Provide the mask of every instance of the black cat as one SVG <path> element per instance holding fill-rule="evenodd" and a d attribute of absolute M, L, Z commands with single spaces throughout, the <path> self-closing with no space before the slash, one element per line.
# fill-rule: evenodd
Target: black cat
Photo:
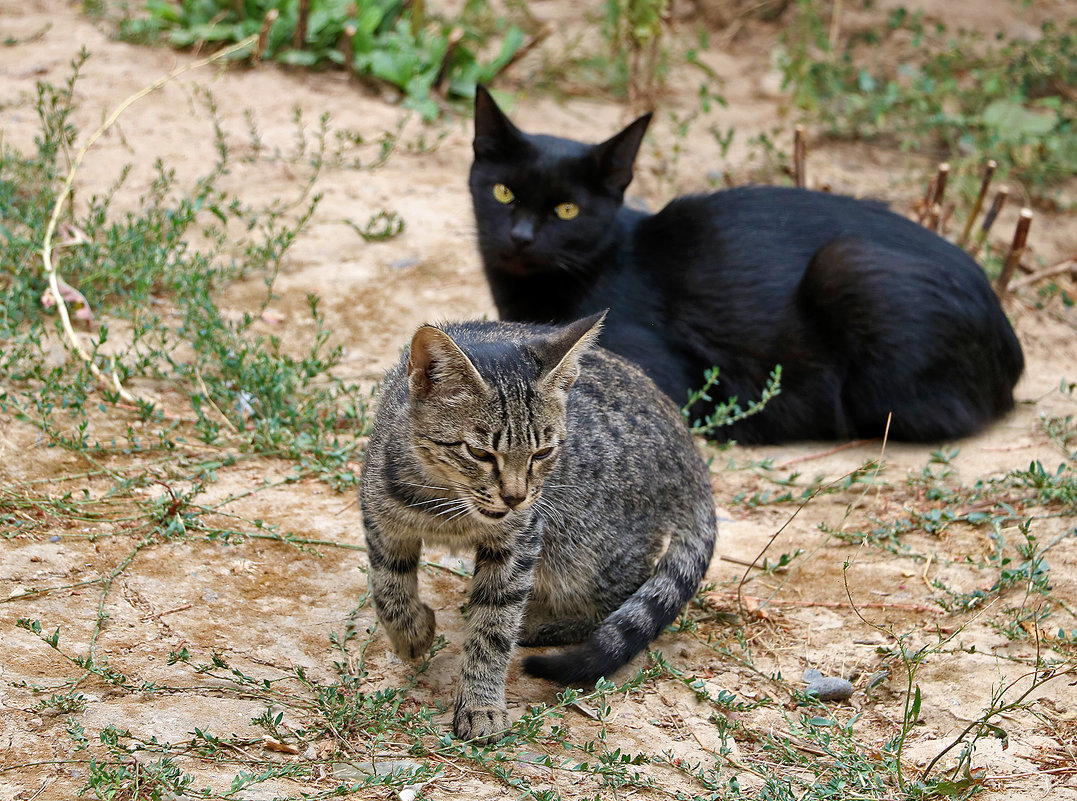
<path fill-rule="evenodd" d="M 716 437 L 749 443 L 881 436 L 891 413 L 890 438 L 914 441 L 935 441 L 969 435 L 1013 407 L 1012 389 L 1024 367 L 1020 345 L 981 268 L 961 249 L 877 203 L 814 191 L 777 187 L 745 187 L 679 198 L 653 216 L 621 205 L 650 115 L 642 116 L 610 140 L 594 146 L 553 136 L 523 134 L 501 111 L 487 91 L 479 86 L 476 93 L 474 153 L 470 184 L 485 272 L 499 313 L 506 320 L 563 323 L 609 307 L 601 345 L 638 363 L 675 402 L 683 405 L 711 365 L 720 368 L 720 384 L 709 393 L 716 402 L 736 395 L 742 404 L 758 396 L 775 364 L 783 366 L 781 392 L 761 413 L 718 431 Z M 693 417 L 708 411 L 697 403 Z"/>

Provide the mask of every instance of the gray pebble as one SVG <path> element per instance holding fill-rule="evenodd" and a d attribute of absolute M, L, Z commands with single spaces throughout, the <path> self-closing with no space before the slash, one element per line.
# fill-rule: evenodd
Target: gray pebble
<path fill-rule="evenodd" d="M 805 695 L 813 696 L 822 701 L 843 701 L 851 697 L 855 689 L 852 683 L 845 679 L 836 677 L 826 677 L 820 676 L 811 680 L 804 691 Z"/>

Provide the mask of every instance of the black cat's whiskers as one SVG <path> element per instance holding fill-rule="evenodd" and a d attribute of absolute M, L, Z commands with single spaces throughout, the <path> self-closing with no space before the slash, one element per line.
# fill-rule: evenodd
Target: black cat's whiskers
<path fill-rule="evenodd" d="M 590 271 L 590 261 L 585 255 L 580 254 L 561 252 L 554 260 L 554 264 L 563 271 L 568 274 L 578 278 L 588 278 Z"/>

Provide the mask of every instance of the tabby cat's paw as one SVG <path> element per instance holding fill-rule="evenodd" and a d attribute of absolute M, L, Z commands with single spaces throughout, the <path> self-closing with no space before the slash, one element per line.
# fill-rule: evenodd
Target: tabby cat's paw
<path fill-rule="evenodd" d="M 413 619 L 406 621 L 400 621 L 393 625 L 385 624 L 394 650 L 400 657 L 408 659 L 417 659 L 426 655 L 433 641 L 435 633 L 435 612 L 427 605 L 422 603 L 420 613 Z"/>
<path fill-rule="evenodd" d="M 463 707 L 458 703 L 454 715 L 453 727 L 456 738 L 471 741 L 478 745 L 487 745 L 496 743 L 504 737 L 510 725 L 507 709 L 489 706 Z"/>

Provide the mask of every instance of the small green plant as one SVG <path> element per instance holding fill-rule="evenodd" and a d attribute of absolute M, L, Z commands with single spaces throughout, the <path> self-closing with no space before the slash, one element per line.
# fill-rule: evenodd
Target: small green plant
<path fill-rule="evenodd" d="M 5 148 L 0 155 L 0 216 L 4 220 L 0 248 L 5 291 L 0 312 L 1 368 L 9 381 L 0 395 L 0 408 L 36 426 L 63 448 L 106 451 L 116 444 L 113 433 L 106 442 L 89 421 L 98 382 L 90 367 L 122 386 L 140 378 L 167 380 L 183 392 L 194 418 L 193 426 L 176 422 L 176 412 L 136 400 L 134 405 L 112 386 L 101 389 L 101 399 L 120 413 L 158 424 L 156 442 L 128 424 L 125 448 L 128 452 L 170 451 L 187 434 L 210 444 L 230 443 L 294 460 L 301 468 L 319 471 L 337 487 L 355 483 L 347 466 L 366 423 L 366 392 L 331 375 L 341 356 L 341 347 L 333 346 L 315 295 L 307 299 L 313 334 L 304 348 L 286 347 L 278 336 L 252 333 L 273 296 L 273 285 L 287 251 L 304 230 L 321 197 L 309 195 L 325 158 L 325 119 L 307 160 L 312 174 L 295 202 L 253 209 L 218 189 L 218 180 L 228 169 L 230 155 L 210 95 L 204 100 L 220 158 L 187 194 L 177 187 L 174 172 L 160 164 L 136 214 L 112 215 L 110 205 L 113 193 L 126 178 L 125 170 L 112 192 L 89 199 L 87 212 L 62 221 L 72 240 L 63 246 L 63 284 L 78 295 L 69 305 L 82 309 L 96 328 L 89 338 L 89 364 L 73 360 L 60 367 L 48 364 L 48 340 L 54 324 L 39 313 L 40 298 L 49 296 L 49 286 L 39 266 L 41 240 L 57 200 L 58 160 L 72 150 L 76 133 L 70 121 L 72 91 L 85 55 L 75 63 L 71 80 L 63 88 L 39 84 L 38 104 L 42 126 L 36 154 L 28 157 Z M 266 290 L 261 306 L 236 317 L 222 314 L 215 297 L 226 284 L 254 275 L 262 275 Z M 366 233 L 371 241 L 397 235 L 405 223 L 396 213 L 382 212 L 371 217 Z M 130 332 L 122 343 L 110 334 L 109 321 L 125 321 Z M 195 250 L 188 240 L 196 230 L 209 246 Z"/>
<path fill-rule="evenodd" d="M 304 67 L 341 66 L 363 77 L 394 86 L 405 94 L 404 106 L 431 120 L 440 115 L 437 92 L 456 98 L 473 98 L 475 82 L 488 83 L 507 65 L 525 41 L 520 26 L 497 19 L 491 28 L 483 29 L 483 4 L 470 0 L 464 4 L 463 13 L 454 22 L 427 15 L 424 3 L 402 3 L 395 0 L 253 0 L 237 3 L 226 0 L 184 0 L 179 4 L 158 0 L 148 0 L 144 16 L 130 16 L 121 22 L 121 36 L 131 41 L 153 41 L 162 36 L 175 47 L 238 42 L 268 29 L 256 57 Z M 485 51 L 487 42 L 494 32 L 501 38 L 500 50 L 485 61 L 478 54 Z"/>
<path fill-rule="evenodd" d="M 605 18 L 603 30 L 613 69 L 615 91 L 619 89 L 629 96 L 629 100 L 651 102 L 662 84 L 668 67 L 662 45 L 663 37 L 666 31 L 670 0 L 605 0 Z"/>
<path fill-rule="evenodd" d="M 738 397 L 734 396 L 723 402 L 714 404 L 714 408 L 702 418 L 691 419 L 692 409 L 698 404 L 714 402 L 708 393 L 720 383 L 719 370 L 716 366 L 705 371 L 703 387 L 690 393 L 687 403 L 682 407 L 682 412 L 693 433 L 708 436 L 715 434 L 720 428 L 737 423 L 762 411 L 768 402 L 781 393 L 781 366 L 777 365 L 771 372 L 758 401 L 749 401 L 746 409 L 740 406 Z"/>
<path fill-rule="evenodd" d="M 921 13 L 895 8 L 884 28 L 850 36 L 843 42 L 832 41 L 820 2 L 798 0 L 796 15 L 785 36 L 785 44 L 780 63 L 786 85 L 792 88 L 794 104 L 833 136 L 863 139 L 892 137 L 909 150 L 941 145 L 958 168 L 971 172 L 985 158 L 994 158 L 1007 173 L 1041 196 L 1077 171 L 1077 112 L 1067 93 L 1077 81 L 1077 20 L 1044 23 L 1039 37 L 1006 41 L 1000 35 L 994 45 L 985 45 L 974 32 L 950 33 L 943 25 L 927 26 Z M 884 40 L 900 50 L 899 37 L 909 37 L 896 70 L 873 65 L 873 54 Z"/>

